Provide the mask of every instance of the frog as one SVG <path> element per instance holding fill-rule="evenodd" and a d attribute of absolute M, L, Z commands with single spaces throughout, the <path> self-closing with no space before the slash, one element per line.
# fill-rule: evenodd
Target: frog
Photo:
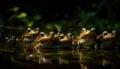
<path fill-rule="evenodd" d="M 116 31 L 114 30 L 110 32 L 106 31 L 103 31 L 102 34 L 101 33 L 98 37 L 97 35 L 97 39 L 100 43 L 101 41 L 100 48 L 100 49 L 109 50 L 115 50 L 116 48 L 116 37 L 117 39 L 116 35 Z"/>
<path fill-rule="evenodd" d="M 88 29 L 84 28 L 82 28 L 80 33 L 78 37 L 77 35 L 76 37 L 73 41 L 72 43 L 74 43 L 72 44 L 78 46 L 75 48 L 80 49 L 95 49 L 96 45 L 96 35 L 95 28 Z"/>
<path fill-rule="evenodd" d="M 4 38 L 5 41 L 4 46 L 7 50 L 8 47 L 8 49 L 16 51 L 20 51 L 20 47 L 17 45 L 19 45 L 18 38 L 17 36 L 13 34 L 10 34 Z"/>
<path fill-rule="evenodd" d="M 70 32 L 66 33 L 68 34 L 61 33 L 59 37 L 59 45 L 60 45 L 62 49 L 72 49 L 72 45 L 73 47 L 72 42 L 72 36 Z"/>
<path fill-rule="evenodd" d="M 58 45 L 58 41 L 59 41 L 58 37 L 58 33 L 56 34 L 52 31 L 48 33 L 42 32 L 40 32 L 40 35 L 29 45 L 32 46 L 35 51 L 39 52 L 40 49 L 54 49 L 52 48 L 56 45 Z"/>
<path fill-rule="evenodd" d="M 38 52 L 39 52 L 40 47 L 44 45 L 40 42 L 43 38 L 44 39 L 47 38 L 47 34 L 46 36 L 45 32 L 40 32 L 38 36 L 30 43 L 29 43 L 28 47 L 29 45 L 30 49 L 31 47 L 33 51 Z"/>
<path fill-rule="evenodd" d="M 40 28 L 36 27 L 37 28 L 27 28 L 25 32 L 18 38 L 19 45 L 21 46 L 21 51 L 25 53 L 32 52 L 33 52 L 33 48 L 29 46 L 35 39 L 39 34 L 40 32 Z"/>
<path fill-rule="evenodd" d="M 14 35 L 9 35 L 11 36 L 6 36 L 5 38 L 5 42 L 10 44 L 11 42 L 11 44 L 19 42 L 18 41 L 18 40 L 16 36 Z"/>
<path fill-rule="evenodd" d="M 21 36 L 20 35 L 19 42 L 31 43 L 39 34 L 40 30 L 40 28 L 36 27 L 38 28 L 32 28 L 34 29 L 28 28 L 27 29 Z"/>

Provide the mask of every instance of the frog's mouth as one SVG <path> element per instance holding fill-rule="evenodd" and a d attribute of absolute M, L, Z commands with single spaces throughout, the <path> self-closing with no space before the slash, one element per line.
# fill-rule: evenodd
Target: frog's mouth
<path fill-rule="evenodd" d="M 102 38 L 106 40 L 109 39 L 113 39 L 115 36 L 111 34 L 109 34 L 105 36 Z"/>

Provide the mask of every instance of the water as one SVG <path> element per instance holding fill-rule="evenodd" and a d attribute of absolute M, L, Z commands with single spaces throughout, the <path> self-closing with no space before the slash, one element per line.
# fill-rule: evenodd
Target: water
<path fill-rule="evenodd" d="M 4 48 L 5 49 L 1 48 L 0 49 L 0 66 L 4 68 L 8 68 L 6 67 L 18 69 L 24 68 L 29 69 L 33 69 L 37 68 L 46 69 L 50 68 L 51 69 L 119 69 L 120 61 L 120 51 L 110 51 L 100 50 L 96 51 L 84 50 L 54 50 L 44 49 L 39 52 L 41 53 L 29 53 L 19 52 L 13 49 L 9 49 L 11 50 Z"/>

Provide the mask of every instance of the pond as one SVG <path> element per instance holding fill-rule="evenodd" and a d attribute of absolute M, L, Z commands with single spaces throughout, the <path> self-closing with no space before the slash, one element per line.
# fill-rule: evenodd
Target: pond
<path fill-rule="evenodd" d="M 30 69 L 40 68 L 45 69 L 51 68 L 49 69 L 118 69 L 120 64 L 120 51 L 111 51 L 99 50 L 95 51 L 89 50 L 56 50 L 44 49 L 40 50 L 40 53 L 27 53 L 16 51 L 12 49 L 4 48 L 1 45 L 0 50 L 0 66 L 4 68 L 9 68 L 7 67 L 12 68 L 19 69 L 23 68 Z"/>

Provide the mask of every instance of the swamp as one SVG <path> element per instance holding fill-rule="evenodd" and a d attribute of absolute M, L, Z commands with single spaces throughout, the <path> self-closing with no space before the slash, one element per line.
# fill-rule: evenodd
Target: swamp
<path fill-rule="evenodd" d="M 46 69 L 96 69 L 119 69 L 120 61 L 120 14 L 120 10 L 119 5 L 120 7 L 120 1 L 118 0 L 64 0 L 58 0 L 54 1 L 50 0 L 39 0 L 41 1 L 36 0 L 32 1 L 33 0 L 0 0 L 0 64 L 1 68 L 20 69 L 26 68 L 27 69 L 33 69 L 37 68 Z"/>

